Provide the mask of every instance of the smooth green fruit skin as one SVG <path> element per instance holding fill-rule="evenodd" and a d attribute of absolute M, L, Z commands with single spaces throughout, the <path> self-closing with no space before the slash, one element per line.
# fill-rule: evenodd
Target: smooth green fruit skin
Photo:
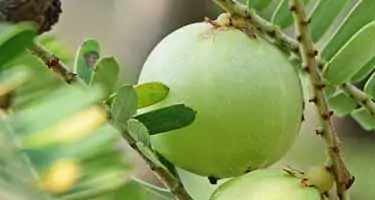
<path fill-rule="evenodd" d="M 197 111 L 196 119 L 192 124 L 184 128 L 152 136 L 151 141 L 154 148 L 166 158 L 177 166 L 199 175 L 222 178 L 240 175 L 247 171 L 269 166 L 281 158 L 290 148 L 299 132 L 303 107 L 302 91 L 298 75 L 282 52 L 261 38 L 253 39 L 237 29 L 231 28 L 214 29 L 211 25 L 203 22 L 188 25 L 177 30 L 166 37 L 156 46 L 147 59 L 140 75 L 139 82 L 160 81 L 170 87 L 170 93 L 165 100 L 149 108 L 148 110 L 178 103 L 184 103 Z"/>
<path fill-rule="evenodd" d="M 306 187 L 301 184 L 301 179 L 292 176 L 283 171 L 275 169 L 260 169 L 230 180 L 219 186 L 211 196 L 210 200 L 322 200 L 318 190 L 312 187 Z"/>

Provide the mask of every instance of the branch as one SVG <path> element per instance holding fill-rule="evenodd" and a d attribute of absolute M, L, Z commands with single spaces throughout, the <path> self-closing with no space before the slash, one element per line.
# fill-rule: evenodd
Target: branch
<path fill-rule="evenodd" d="M 313 87 L 313 92 L 314 98 L 309 101 L 313 102 L 316 105 L 322 127 L 321 134 L 328 146 L 328 151 L 332 164 L 333 173 L 335 177 L 338 197 L 342 200 L 349 199 L 346 193 L 349 185 L 351 185 L 352 179 L 350 173 L 345 164 L 340 150 L 339 139 L 334 129 L 332 119 L 333 113 L 330 109 L 324 93 L 324 82 L 319 69 L 316 57 L 318 53 L 314 48 L 314 43 L 310 34 L 309 23 L 304 7 L 300 0 L 289 0 L 291 6 L 290 8 L 293 14 L 295 21 L 295 25 L 298 35 L 299 47 L 303 63 L 310 80 L 311 84 Z"/>
<path fill-rule="evenodd" d="M 138 142 L 134 139 L 126 129 L 121 126 L 119 126 L 115 123 L 111 124 L 118 129 L 122 134 L 122 135 L 129 144 L 146 162 L 151 169 L 156 175 L 164 184 L 167 188 L 174 196 L 178 200 L 193 200 L 192 198 L 185 189 L 182 183 L 179 178 L 175 176 L 159 161 L 149 158 L 158 158 L 152 149 L 145 147 L 148 155 L 146 153 L 141 147 Z M 76 75 L 67 68 L 58 58 L 46 49 L 38 44 L 34 43 L 29 49 L 32 53 L 44 61 L 47 65 L 51 69 L 68 83 L 79 82 L 79 80 Z"/>
<path fill-rule="evenodd" d="M 164 184 L 175 198 L 177 200 L 194 200 L 185 189 L 182 183 L 179 178 L 174 175 L 159 161 L 156 162 L 153 160 L 158 158 L 155 152 L 149 148 L 145 146 L 140 146 L 138 142 L 133 138 L 126 128 L 123 128 L 123 126 L 117 126 L 115 122 L 111 123 L 120 131 L 122 135 L 127 141 L 130 146 L 142 157 L 157 176 Z M 147 156 L 145 151 L 147 151 Z"/>
<path fill-rule="evenodd" d="M 77 81 L 77 77 L 75 73 L 69 71 L 69 70 L 60 60 L 60 59 L 43 47 L 35 42 L 31 47 L 29 47 L 30 52 L 32 53 L 44 61 L 44 63 L 58 75 L 65 80 L 69 84 Z"/>
<path fill-rule="evenodd" d="M 372 101 L 370 96 L 351 84 L 346 83 L 341 86 L 341 89 L 346 93 L 360 105 L 369 111 L 371 115 L 375 117 L 375 103 Z"/>

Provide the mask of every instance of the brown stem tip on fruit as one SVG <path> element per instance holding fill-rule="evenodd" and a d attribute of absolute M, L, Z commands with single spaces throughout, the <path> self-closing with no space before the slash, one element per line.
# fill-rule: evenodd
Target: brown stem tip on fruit
<path fill-rule="evenodd" d="M 36 24 L 39 34 L 51 30 L 53 25 L 57 23 L 59 19 L 60 14 L 62 13 L 61 2 L 60 0 L 0 0 L 0 21 L 13 22 L 15 23 L 24 21 L 28 21 L 33 22 Z"/>

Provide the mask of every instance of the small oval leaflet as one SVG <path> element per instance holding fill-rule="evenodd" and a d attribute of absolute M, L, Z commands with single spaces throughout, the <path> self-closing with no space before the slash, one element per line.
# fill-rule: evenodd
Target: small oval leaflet
<path fill-rule="evenodd" d="M 147 82 L 149 83 L 145 83 L 135 86 L 135 89 L 137 93 L 138 97 L 138 108 L 143 108 L 157 103 L 165 99 L 167 96 L 169 92 L 169 88 L 167 86 L 160 82 Z"/>
<path fill-rule="evenodd" d="M 357 107 L 357 103 L 343 92 L 339 92 L 337 93 L 328 99 L 329 106 L 335 111 L 335 115 L 342 117 L 346 115 L 351 113 Z"/>
<path fill-rule="evenodd" d="M 93 85 L 98 84 L 103 87 L 104 90 L 106 94 L 105 96 L 107 96 L 115 92 L 117 86 L 119 70 L 119 65 L 115 58 L 113 57 L 107 57 L 99 60 L 97 64 L 96 64 L 92 74 L 92 77 L 90 82 L 90 86 Z"/>
<path fill-rule="evenodd" d="M 352 112 L 351 115 L 353 118 L 355 120 L 360 124 L 362 128 L 368 131 L 373 130 L 375 127 L 375 119 L 365 108 L 361 108 Z"/>
<path fill-rule="evenodd" d="M 141 142 L 146 146 L 151 147 L 150 138 L 150 136 L 148 132 L 147 127 L 137 120 L 135 119 L 129 119 L 127 123 L 127 129 L 131 135 L 137 142 Z"/>
<path fill-rule="evenodd" d="M 182 128 L 189 125 L 194 121 L 196 113 L 192 108 L 190 108 L 183 104 L 177 104 L 175 105 L 169 106 L 158 109 L 148 112 L 135 116 L 135 118 L 144 124 L 147 128 L 151 136 L 152 135 L 169 131 L 177 129 Z"/>
<path fill-rule="evenodd" d="M 323 73 L 324 78 L 329 82 L 334 85 L 339 85 L 349 80 L 369 62 L 373 57 L 375 50 L 375 22 L 371 22 L 365 26 L 352 37 L 340 50 L 332 59 L 327 65 Z"/>
<path fill-rule="evenodd" d="M 111 107 L 111 113 L 113 118 L 118 122 L 123 123 L 121 124 L 126 124 L 129 119 L 136 113 L 137 107 L 137 95 L 133 87 L 134 86 L 122 86 L 118 91 L 116 96 L 115 97 Z"/>
<path fill-rule="evenodd" d="M 74 70 L 81 79 L 88 85 L 90 84 L 91 79 L 92 75 L 91 74 L 93 70 L 94 66 L 96 62 L 100 57 L 100 46 L 98 41 L 94 39 L 86 39 L 81 45 L 77 51 L 75 59 L 74 68 Z"/>

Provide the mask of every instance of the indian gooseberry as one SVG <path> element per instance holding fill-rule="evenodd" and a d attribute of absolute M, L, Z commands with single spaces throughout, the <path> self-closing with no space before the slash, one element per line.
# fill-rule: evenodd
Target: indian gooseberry
<path fill-rule="evenodd" d="M 224 183 L 217 188 L 211 196 L 210 200 L 321 200 L 321 194 L 316 188 L 307 186 L 302 183 L 302 179 L 295 177 L 284 171 L 276 169 L 259 169 L 230 180 Z"/>
<path fill-rule="evenodd" d="M 254 37 L 249 35 L 237 28 L 226 26 L 219 27 L 212 23 L 204 22 L 197 22 L 178 29 L 167 36 L 153 49 L 145 62 L 139 78 L 139 83 L 154 81 L 161 81 L 171 89 L 168 98 L 140 112 L 174 104 L 183 103 L 198 111 L 193 123 L 181 129 L 165 132 L 151 137 L 151 142 L 154 149 L 176 166 L 199 175 L 220 178 L 236 176 L 255 169 L 269 166 L 281 158 L 288 150 L 298 134 L 302 119 L 303 105 L 302 90 L 298 75 L 284 54 L 276 47 L 261 37 Z"/>

